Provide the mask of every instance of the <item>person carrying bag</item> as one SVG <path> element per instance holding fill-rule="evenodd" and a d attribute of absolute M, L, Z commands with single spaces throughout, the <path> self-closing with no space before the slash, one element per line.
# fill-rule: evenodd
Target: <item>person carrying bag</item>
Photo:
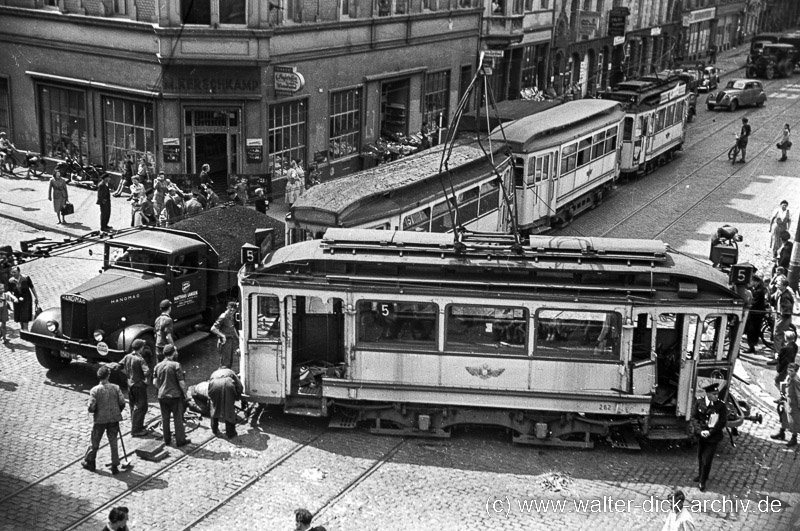
<path fill-rule="evenodd" d="M 790 125 L 786 123 L 782 132 L 782 136 L 780 141 L 775 145 L 782 152 L 782 156 L 779 161 L 787 161 L 787 151 L 791 149 L 792 143 L 790 137 L 791 132 Z"/>

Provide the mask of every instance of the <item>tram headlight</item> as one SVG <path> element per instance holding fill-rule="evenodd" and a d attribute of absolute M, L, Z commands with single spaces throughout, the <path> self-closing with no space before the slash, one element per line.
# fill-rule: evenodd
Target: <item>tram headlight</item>
<path fill-rule="evenodd" d="M 58 322 L 53 320 L 49 320 L 46 324 L 46 327 L 49 332 L 55 334 L 57 331 L 59 326 Z"/>
<path fill-rule="evenodd" d="M 101 329 L 97 329 L 93 334 L 95 341 L 99 342 L 103 341 L 104 337 L 104 331 Z"/>

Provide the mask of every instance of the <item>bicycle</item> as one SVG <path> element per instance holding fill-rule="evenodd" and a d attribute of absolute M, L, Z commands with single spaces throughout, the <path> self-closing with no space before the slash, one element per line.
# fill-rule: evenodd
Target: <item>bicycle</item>
<path fill-rule="evenodd" d="M 735 142 L 728 152 L 728 159 L 735 163 L 738 155 L 740 151 L 739 138 L 737 134 L 735 137 Z"/>
<path fill-rule="evenodd" d="M 774 345 L 773 338 L 773 332 L 775 324 L 775 312 L 769 307 L 768 307 L 762 320 L 762 324 L 760 334 L 760 338 L 764 345 L 769 349 L 773 349 Z M 796 332 L 796 328 L 794 324 L 790 324 L 788 329 Z"/>
<path fill-rule="evenodd" d="M 36 177 L 40 177 L 45 170 L 45 163 L 43 158 L 40 154 L 31 151 L 13 150 L 8 150 L 4 155 L 0 168 L 0 172 L 6 172 L 13 175 L 17 166 L 27 168 L 28 172 L 27 174 L 28 178 L 32 174 Z M 19 158 L 24 154 L 24 159 Z"/>

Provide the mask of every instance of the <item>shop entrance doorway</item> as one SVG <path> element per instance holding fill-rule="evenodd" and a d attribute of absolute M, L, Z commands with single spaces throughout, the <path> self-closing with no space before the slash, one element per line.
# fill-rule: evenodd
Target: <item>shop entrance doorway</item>
<path fill-rule="evenodd" d="M 210 176 L 214 183 L 216 193 L 224 193 L 228 187 L 228 181 L 229 175 L 240 173 L 239 163 L 241 108 L 201 109 L 186 108 L 185 113 L 186 168 L 187 172 L 198 176 L 204 163 L 210 166 Z"/>
<path fill-rule="evenodd" d="M 410 80 L 407 78 L 388 82 L 383 82 L 381 86 L 381 136 L 397 141 L 401 140 L 403 136 L 408 135 L 408 118 L 409 98 Z"/>

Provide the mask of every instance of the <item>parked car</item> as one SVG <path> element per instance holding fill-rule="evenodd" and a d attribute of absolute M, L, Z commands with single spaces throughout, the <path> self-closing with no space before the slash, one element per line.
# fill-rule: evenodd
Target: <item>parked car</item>
<path fill-rule="evenodd" d="M 767 97 L 763 89 L 762 83 L 757 79 L 736 79 L 728 81 L 727 85 L 716 93 L 712 92 L 707 96 L 706 103 L 708 109 L 713 110 L 719 108 L 725 108 L 731 111 L 734 111 L 741 106 L 761 106 L 766 102 Z"/>
<path fill-rule="evenodd" d="M 717 66 L 707 66 L 703 69 L 702 78 L 698 86 L 698 92 L 709 92 L 718 88 L 721 72 Z"/>
<path fill-rule="evenodd" d="M 768 43 L 763 46 L 760 54 L 755 58 L 753 62 L 748 68 L 748 76 L 753 77 L 764 77 L 767 79 L 772 79 L 776 76 L 787 77 L 791 75 L 795 66 L 797 51 L 793 45 L 784 43 Z"/>

